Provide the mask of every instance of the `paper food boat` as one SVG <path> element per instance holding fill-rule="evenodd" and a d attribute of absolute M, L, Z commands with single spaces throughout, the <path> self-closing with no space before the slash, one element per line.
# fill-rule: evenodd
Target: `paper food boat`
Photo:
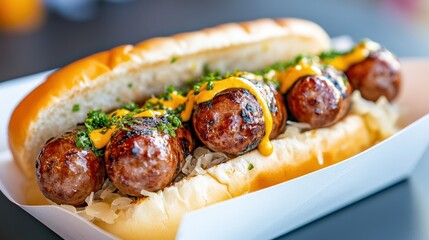
<path fill-rule="evenodd" d="M 428 146 L 429 140 L 429 83 L 426 79 L 429 74 L 429 60 L 419 59 L 404 59 L 403 64 L 404 78 L 401 95 L 398 103 L 406 112 L 406 116 L 410 123 L 397 134 L 369 149 L 345 161 L 281 184 L 198 210 L 185 215 L 178 232 L 177 238 L 182 239 L 218 239 L 264 239 L 276 237 L 303 225 L 382 189 L 408 177 Z M 115 237 L 98 228 L 93 224 L 59 207 L 50 205 L 37 205 L 37 196 L 41 195 L 38 190 L 28 193 L 29 184 L 13 160 L 7 146 L 7 123 L 11 113 L 18 102 L 46 77 L 48 73 L 43 73 L 0 84 L 0 95 L 2 99 L 0 105 L 2 116 L 0 120 L 0 190 L 12 201 L 64 238 L 69 239 L 106 239 Z"/>

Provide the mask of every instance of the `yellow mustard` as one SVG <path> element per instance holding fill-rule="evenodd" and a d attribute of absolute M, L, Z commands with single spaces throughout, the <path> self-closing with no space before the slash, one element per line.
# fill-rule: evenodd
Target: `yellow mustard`
<path fill-rule="evenodd" d="M 283 72 L 282 73 L 278 73 L 277 77 L 280 82 L 280 93 L 285 94 L 290 87 L 300 78 L 305 76 L 316 75 L 321 75 L 322 73 L 319 67 L 304 60 L 300 60 L 296 65 L 288 68 Z"/>

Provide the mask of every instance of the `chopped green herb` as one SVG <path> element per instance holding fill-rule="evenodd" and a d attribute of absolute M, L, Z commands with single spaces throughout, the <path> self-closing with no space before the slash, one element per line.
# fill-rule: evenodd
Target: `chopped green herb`
<path fill-rule="evenodd" d="M 331 60 L 337 57 L 346 55 L 352 52 L 361 44 L 366 44 L 364 43 L 368 40 L 363 40 L 358 44 L 354 46 L 354 47 L 349 50 L 345 51 L 339 51 L 333 50 L 322 52 L 319 56 L 322 61 L 325 60 Z"/>
<path fill-rule="evenodd" d="M 178 89 L 172 85 L 170 85 L 165 89 L 167 90 L 163 93 L 159 95 L 159 98 L 165 100 L 172 100 L 171 98 L 171 94 L 174 93 L 178 94 L 183 96 L 187 94 L 188 90 L 189 89 Z"/>
<path fill-rule="evenodd" d="M 171 137 L 175 137 L 176 135 L 175 130 L 171 129 L 169 129 L 168 132 Z"/>
<path fill-rule="evenodd" d="M 323 60 L 330 60 L 335 58 L 339 56 L 342 56 L 348 53 L 346 52 L 332 50 L 330 51 L 323 52 L 318 56 Z"/>
<path fill-rule="evenodd" d="M 180 112 L 170 111 L 172 112 L 168 112 L 168 114 L 163 117 L 161 122 L 157 125 L 158 130 L 165 133 L 170 135 L 170 136 L 174 137 L 177 135 L 176 134 L 175 130 L 177 129 L 182 125 L 182 121 L 180 116 Z"/>
<path fill-rule="evenodd" d="M 144 108 L 150 110 L 165 110 L 166 108 L 161 102 L 157 102 L 155 103 L 147 101 L 148 102 L 145 102 Z"/>
<path fill-rule="evenodd" d="M 185 109 L 185 105 L 183 104 L 181 105 L 179 105 L 176 109 L 176 110 L 179 114 L 181 112 Z"/>
<path fill-rule="evenodd" d="M 88 135 L 85 131 L 79 130 L 78 132 L 77 130 L 76 146 L 80 148 L 84 148 L 87 149 L 91 147 L 91 143 L 90 139 Z"/>
<path fill-rule="evenodd" d="M 87 118 L 84 123 L 87 128 L 88 132 L 92 132 L 93 130 L 102 128 L 103 127 L 110 127 L 111 125 L 109 120 L 108 115 L 100 110 L 90 110 L 87 115 Z"/>
<path fill-rule="evenodd" d="M 249 171 L 253 169 L 254 167 L 255 166 L 251 163 L 249 163 L 248 168 Z"/>
<path fill-rule="evenodd" d="M 125 104 L 123 105 L 122 108 L 130 111 L 134 111 L 140 107 L 134 102 L 129 102 L 131 103 Z"/>
<path fill-rule="evenodd" d="M 201 86 L 196 84 L 196 85 L 193 86 L 193 88 L 194 94 L 198 94 Z"/>
<path fill-rule="evenodd" d="M 170 97 L 171 93 L 172 93 L 178 90 L 174 87 L 175 86 L 169 85 L 164 93 L 159 96 L 159 98 L 164 100 L 168 100 L 170 101 L 171 99 L 171 95 Z"/>
<path fill-rule="evenodd" d="M 120 102 L 121 100 L 118 96 L 116 99 L 116 102 Z"/>
<path fill-rule="evenodd" d="M 89 137 L 88 133 L 82 130 L 78 130 L 77 133 L 76 142 L 76 146 L 80 148 L 89 149 L 91 149 L 97 157 L 103 157 L 105 149 L 104 148 L 98 149 L 94 147 Z"/>
<path fill-rule="evenodd" d="M 72 112 L 78 112 L 80 109 L 80 105 L 78 104 L 74 104 L 72 108 Z"/>
<path fill-rule="evenodd" d="M 95 154 L 97 157 L 103 157 L 105 152 L 105 148 L 97 149 L 95 147 L 93 148 L 92 149 L 92 150 Z"/>
<path fill-rule="evenodd" d="M 206 89 L 208 90 L 212 90 L 214 86 L 214 81 L 218 81 L 226 78 L 219 70 L 215 71 L 211 71 L 207 65 L 205 65 L 203 71 L 204 75 L 200 78 L 200 80 L 195 83 L 193 87 L 194 93 L 197 94 L 199 93 L 200 89 L 203 84 L 207 83 L 207 85 Z"/>
<path fill-rule="evenodd" d="M 133 86 L 133 84 L 132 83 L 128 83 L 127 87 L 128 85 L 128 88 L 132 88 Z"/>
<path fill-rule="evenodd" d="M 213 90 L 214 86 L 214 82 L 213 81 L 209 81 L 207 84 L 207 85 L 206 89 L 209 90 Z"/>
<path fill-rule="evenodd" d="M 174 114 L 173 115 L 169 115 L 167 118 L 167 119 L 172 125 L 172 126 L 176 128 L 180 126 L 181 124 L 182 126 L 182 123 L 180 117 Z"/>
<path fill-rule="evenodd" d="M 178 57 L 176 56 L 174 56 L 172 57 L 170 62 L 173 63 L 175 63 L 178 59 Z"/>

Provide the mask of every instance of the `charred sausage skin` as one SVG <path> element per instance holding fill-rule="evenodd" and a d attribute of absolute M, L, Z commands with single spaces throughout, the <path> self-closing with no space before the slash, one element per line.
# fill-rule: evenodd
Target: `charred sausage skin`
<path fill-rule="evenodd" d="M 156 191 L 161 189 L 170 184 L 179 173 L 183 165 L 188 154 L 193 150 L 194 142 L 190 131 L 188 127 L 184 125 L 175 130 L 176 136 L 171 136 L 167 133 L 162 132 L 157 129 L 158 124 L 163 123 L 160 118 L 135 118 L 142 124 L 135 124 L 126 127 L 129 129 L 120 129 L 114 134 L 106 147 L 105 156 L 107 174 L 109 178 L 120 191 L 131 196 L 141 196 L 141 190 L 152 191 Z"/>
<path fill-rule="evenodd" d="M 192 120 L 195 132 L 198 137 L 204 145 L 213 151 L 222 152 L 232 157 L 241 155 L 256 148 L 260 142 L 265 133 L 264 118 L 261 107 L 254 96 L 248 91 L 244 89 L 236 89 L 234 88 L 223 91 L 215 96 L 212 100 L 199 104 L 194 111 Z M 285 128 L 287 113 L 282 96 L 274 89 L 262 82 L 258 81 L 253 81 L 256 86 L 263 95 L 269 107 L 273 120 L 273 128 L 270 137 L 272 139 L 278 136 Z"/>
<path fill-rule="evenodd" d="M 384 96 L 390 101 L 394 100 L 398 95 L 402 79 L 401 74 L 400 64 L 397 58 L 392 53 L 382 47 L 381 49 L 371 52 L 367 58 L 362 61 L 351 66 L 345 72 L 350 82 L 354 89 L 359 90 L 363 98 L 372 101 L 376 101 L 379 97 Z"/>
<path fill-rule="evenodd" d="M 312 75 L 299 78 L 287 93 L 287 107 L 294 119 L 300 122 L 307 123 L 313 128 L 319 128 L 331 126 L 344 117 L 349 109 L 350 103 L 350 96 L 352 91 L 351 87 L 346 78 L 343 74 L 330 67 L 327 67 L 322 70 L 322 75 Z"/>
<path fill-rule="evenodd" d="M 41 150 L 36 162 L 36 174 L 39 187 L 44 196 L 58 204 L 66 204 L 76 206 L 81 206 L 85 204 L 85 198 L 93 192 L 98 191 L 102 186 L 105 180 L 105 171 L 104 162 L 101 157 L 97 157 L 91 149 L 77 148 L 76 143 L 77 132 L 81 128 L 77 128 L 72 131 L 66 132 L 59 136 L 50 139 Z"/>

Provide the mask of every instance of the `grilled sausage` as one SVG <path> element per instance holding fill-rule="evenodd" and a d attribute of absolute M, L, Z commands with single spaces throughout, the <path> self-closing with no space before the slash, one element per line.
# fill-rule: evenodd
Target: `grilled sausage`
<path fill-rule="evenodd" d="M 265 133 L 264 119 L 261 107 L 254 96 L 249 91 L 242 89 L 228 89 L 218 94 L 210 101 L 199 104 L 195 110 L 193 116 L 193 124 L 196 134 L 206 147 L 214 151 L 222 152 L 231 157 L 237 156 L 243 154 L 256 148 L 260 142 Z M 264 97 L 267 102 L 273 118 L 273 128 L 269 138 L 274 138 L 284 131 L 287 114 L 282 96 L 273 89 L 264 83 L 259 81 L 255 83 L 258 89 L 263 93 Z"/>
<path fill-rule="evenodd" d="M 41 150 L 36 162 L 36 174 L 39 187 L 44 196 L 53 201 L 59 204 L 67 204 L 77 206 L 81 206 L 85 204 L 85 199 L 92 192 L 98 191 L 103 185 L 105 178 L 105 171 L 104 162 L 101 157 L 97 157 L 91 149 L 78 148 L 76 145 L 77 132 L 79 128 L 72 130 L 57 137 L 50 139 Z"/>
<path fill-rule="evenodd" d="M 374 51 L 363 61 L 353 65 L 345 72 L 352 86 L 361 92 L 362 97 L 371 101 L 376 101 L 379 97 L 384 96 L 390 101 L 395 99 L 399 92 L 401 80 L 401 73 L 399 61 L 392 53 L 382 47 L 380 50 Z"/>
<path fill-rule="evenodd" d="M 141 190 L 152 191 L 156 191 L 161 189 L 170 184 L 179 173 L 185 162 L 185 159 L 192 150 L 194 146 L 194 141 L 188 127 L 182 126 L 176 129 L 174 137 L 157 129 L 159 124 L 164 124 L 163 120 L 156 118 L 135 118 L 142 124 L 135 124 L 126 127 L 129 129 L 121 129 L 117 131 L 113 135 L 106 147 L 105 156 L 107 174 L 110 179 L 119 190 L 124 193 L 133 196 L 141 196 Z"/>
<path fill-rule="evenodd" d="M 322 70 L 322 75 L 314 75 L 301 77 L 297 81 L 287 93 L 287 107 L 293 117 L 300 122 L 307 123 L 313 128 L 318 128 L 331 126 L 345 116 L 350 105 L 350 95 L 352 90 L 344 74 L 337 71 L 330 67 L 327 67 Z"/>

